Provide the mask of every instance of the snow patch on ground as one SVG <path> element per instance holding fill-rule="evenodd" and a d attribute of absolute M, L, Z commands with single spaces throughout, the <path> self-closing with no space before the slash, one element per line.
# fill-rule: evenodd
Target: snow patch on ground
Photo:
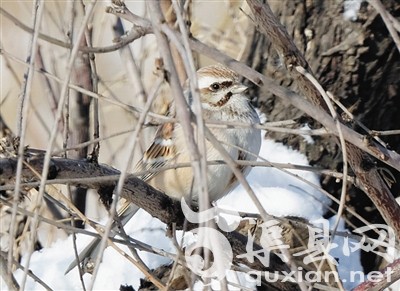
<path fill-rule="evenodd" d="M 267 167 L 254 167 L 248 176 L 248 180 L 256 195 L 268 213 L 277 216 L 297 216 L 312 220 L 322 219 L 323 214 L 330 201 L 319 189 L 319 177 L 315 173 L 308 171 L 290 170 L 286 173 L 279 169 Z M 59 240 L 50 247 L 34 253 L 31 260 L 30 269 L 54 290 L 82 290 L 77 268 L 66 275 L 64 273 L 68 266 L 74 259 L 73 245 L 71 236 L 64 240 Z M 94 286 L 94 290 L 118 290 L 121 284 L 130 285 L 137 289 L 143 274 L 125 258 L 109 246 L 105 251 L 99 271 Z M 166 226 L 157 219 L 153 218 L 141 209 L 125 227 L 127 234 L 138 240 L 171 253 L 176 253 L 173 243 L 165 234 Z M 308 166 L 308 161 L 304 155 L 281 144 L 268 140 L 264 140 L 259 155 L 271 162 L 287 163 Z M 216 203 L 218 207 L 251 213 L 259 212 L 241 185 Z M 346 278 L 346 272 L 353 270 L 361 270 L 358 253 L 348 257 L 341 256 L 338 248 L 338 253 L 333 253 L 333 256 L 338 257 L 342 276 Z M 139 251 L 140 258 L 152 269 L 171 261 L 164 257 Z M 245 274 L 227 270 L 229 281 L 235 282 L 254 290 L 254 282 L 246 282 Z M 78 233 L 77 238 L 78 250 L 82 250 L 93 238 Z M 25 290 L 31 290 L 44 289 L 39 284 L 28 278 Z M 83 278 L 86 286 L 90 285 L 92 278 L 91 274 L 85 274 Z M 17 281 L 21 282 L 22 271 L 18 270 L 14 272 Z M 186 245 L 197 239 L 194 235 L 185 242 Z M 201 283 L 197 282 L 193 290 L 201 290 Z M 130 255 L 129 250 L 124 246 L 120 246 L 123 251 Z M 0 286 L 3 291 L 7 289 L 3 281 Z M 346 284 L 346 289 L 355 285 Z M 302 181 L 293 175 L 300 177 L 306 181 Z M 178 239 L 179 242 L 182 234 L 180 231 Z M 343 223 L 339 229 L 344 230 Z M 235 290 L 232 284 L 230 290 Z M 213 286 L 219 283 L 212 282 Z M 24 265 L 25 258 L 21 261 Z"/>

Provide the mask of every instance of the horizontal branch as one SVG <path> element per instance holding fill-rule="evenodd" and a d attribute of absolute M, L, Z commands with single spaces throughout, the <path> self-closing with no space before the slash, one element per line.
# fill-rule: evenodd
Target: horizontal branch
<path fill-rule="evenodd" d="M 334 135 L 339 136 L 336 122 L 327 112 L 308 101 L 300 95 L 284 87 L 278 85 L 276 81 L 265 76 L 244 64 L 231 58 L 225 54 L 193 38 L 188 40 L 192 50 L 211 58 L 231 68 L 251 81 L 258 86 L 264 87 L 272 93 L 288 103 L 304 112 L 319 122 Z M 400 156 L 397 152 L 389 150 L 378 143 L 357 132 L 343 124 L 339 125 L 346 141 L 354 145 L 362 150 L 394 168 L 400 171 Z M 135 19 L 131 17 L 132 13 L 125 7 L 123 8 L 124 14 L 120 11 L 110 10 L 108 12 L 112 13 L 129 21 L 134 24 L 134 29 L 139 25 L 143 25 L 148 33 L 152 33 L 150 27 L 150 21 L 144 18 L 135 15 Z M 180 42 L 184 42 L 179 32 L 170 30 Z"/>
<path fill-rule="evenodd" d="M 77 160 L 62 158 L 52 158 L 50 163 L 48 181 L 56 180 L 60 181 L 63 180 L 65 184 L 86 188 L 95 189 L 107 206 L 110 204 L 117 181 L 115 177 L 120 175 L 119 171 L 109 166 L 102 164 L 98 164 L 85 160 Z M 121 197 L 135 204 L 146 211 L 151 215 L 168 225 L 175 224 L 178 231 L 184 227 L 189 230 L 199 227 L 198 225 L 189 222 L 185 222 L 185 217 L 182 211 L 180 202 L 172 199 L 168 196 L 152 187 L 142 180 L 130 174 L 125 181 L 124 185 L 121 192 Z M 280 258 L 272 253 L 271 254 L 269 267 L 265 267 L 258 259 L 252 263 L 248 262 L 246 258 L 240 259 L 236 258 L 237 255 L 247 253 L 246 245 L 248 237 L 236 231 L 230 232 L 221 232 L 231 244 L 234 256 L 234 262 L 243 264 L 253 269 L 271 271 L 282 271 L 289 272 L 289 268 L 282 262 Z M 21 181 L 37 182 L 41 179 L 34 173 L 41 173 L 43 165 L 43 156 L 37 156 L 26 161 L 23 168 Z M 0 160 L 0 184 L 13 185 L 16 173 L 17 158 L 4 158 Z M 282 282 L 277 282 L 273 285 L 281 290 L 295 290 L 296 286 L 290 283 Z M 254 251 L 263 249 L 254 243 Z"/>
<path fill-rule="evenodd" d="M 315 106 L 310 102 L 306 100 L 298 94 L 286 88 L 279 85 L 273 80 L 265 76 L 244 64 L 231 58 L 217 50 L 206 45 L 195 39 L 191 39 L 190 44 L 192 49 L 213 59 L 233 69 L 257 85 L 264 87 L 272 93 L 282 99 L 282 100 L 306 113 L 324 126 L 331 133 L 338 136 L 335 120 L 326 112 L 322 109 Z M 400 171 L 400 155 L 396 152 L 390 150 L 371 140 L 343 124 L 340 124 L 345 140 L 397 170 Z M 178 33 L 176 33 L 178 38 Z"/>
<path fill-rule="evenodd" d="M 274 80 L 263 75 L 244 64 L 199 41 L 195 39 L 189 39 L 190 48 L 197 52 L 213 59 L 233 69 L 257 85 L 265 87 L 272 93 L 288 103 L 304 112 L 319 122 L 333 134 L 338 136 L 335 120 L 327 113 L 323 110 L 315 106 L 306 100 L 301 96 L 290 90 L 277 84 Z M 363 135 L 342 124 L 341 127 L 345 140 L 378 159 L 384 163 L 400 171 L 400 155 L 394 151 L 389 150 Z M 100 53 L 110 52 L 122 47 L 147 34 L 153 33 L 149 20 L 135 15 L 135 21 L 139 24 L 133 23 L 132 34 L 137 30 L 141 34 L 127 37 L 115 46 L 100 48 L 81 46 L 80 48 L 81 52 Z M 40 34 L 39 37 L 51 43 L 67 48 L 71 47 L 71 45 Z M 108 8 L 108 12 L 132 22 L 133 18 L 126 16 L 133 14 L 129 12 L 125 14 Z M 29 32 L 31 29 L 25 26 L 17 19 L 11 19 L 20 27 Z M 180 33 L 175 31 L 174 33 L 178 40 L 183 41 Z M 2 14 L 9 18 L 11 15 L 3 9 L 0 9 Z M 145 28 L 140 31 L 140 24 Z M 124 11 L 129 11 L 125 6 Z"/>
<path fill-rule="evenodd" d="M 105 203 L 110 203 L 115 185 L 118 181 L 105 181 L 97 178 L 119 175 L 119 171 L 106 165 L 100 165 L 84 160 L 78 160 L 59 158 L 52 158 L 49 169 L 49 174 L 47 178 L 50 181 L 54 179 L 64 179 L 66 183 L 70 180 L 70 184 L 76 186 L 86 188 L 96 189 Z M 152 187 L 137 177 L 131 176 L 125 181 L 125 185 L 121 195 L 122 197 L 144 209 L 153 216 L 166 223 L 173 221 L 182 227 L 184 222 L 184 216 L 180 209 L 180 203 L 172 199 L 168 196 Z M 23 181 L 29 181 L 31 182 L 41 180 L 35 173 L 41 173 L 43 165 L 43 157 L 39 156 L 31 159 L 25 164 L 22 174 Z M 0 159 L 0 181 L 4 182 L 11 181 L 15 178 L 16 170 L 16 158 L 11 158 L 7 159 Z M 81 179 L 84 178 L 92 178 L 97 177 L 94 179 Z"/>

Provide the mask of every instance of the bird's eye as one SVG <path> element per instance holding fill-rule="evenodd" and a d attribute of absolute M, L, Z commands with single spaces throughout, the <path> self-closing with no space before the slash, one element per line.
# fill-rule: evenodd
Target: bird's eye
<path fill-rule="evenodd" d="M 220 84 L 218 83 L 215 83 L 211 84 L 210 88 L 214 91 L 216 91 L 220 89 Z"/>

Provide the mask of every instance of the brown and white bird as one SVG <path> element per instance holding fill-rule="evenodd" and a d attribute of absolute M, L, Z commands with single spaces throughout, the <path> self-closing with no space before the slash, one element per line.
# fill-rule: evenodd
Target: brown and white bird
<path fill-rule="evenodd" d="M 238 122 L 250 125 L 259 124 L 259 117 L 244 92 L 248 89 L 239 82 L 239 75 L 228 68 L 218 65 L 201 68 L 197 74 L 203 118 L 207 121 L 220 122 Z M 190 156 L 186 144 L 182 128 L 180 124 L 167 123 L 160 127 L 153 142 L 144 154 L 143 159 L 137 164 L 136 171 L 159 168 L 166 165 L 186 163 L 190 163 Z M 225 149 L 234 160 L 255 160 L 261 146 L 261 135 L 259 130 L 252 127 L 232 128 L 216 128 L 210 127 L 210 130 L 218 140 L 222 142 Z M 198 200 L 197 187 L 193 183 L 193 175 L 191 166 L 178 168 L 146 174 L 142 178 L 154 187 L 159 189 L 171 197 L 178 199 L 190 197 L 195 204 Z M 217 200 L 229 192 L 237 183 L 235 176 L 227 165 L 208 165 L 207 173 L 208 190 L 210 201 Z M 223 156 L 210 142 L 206 140 L 207 161 L 223 160 Z M 193 103 L 188 88 L 185 93 L 189 106 Z M 248 173 L 250 167 L 243 167 L 244 174 Z"/>
<path fill-rule="evenodd" d="M 222 122 L 235 122 L 250 125 L 246 127 L 238 127 L 224 128 L 210 127 L 210 131 L 221 143 L 233 160 L 244 160 L 251 161 L 256 160 L 261 144 L 261 131 L 251 126 L 260 122 L 258 115 L 245 93 L 247 87 L 240 83 L 238 74 L 230 69 L 220 65 L 213 65 L 201 68 L 197 72 L 198 85 L 203 117 L 205 121 Z M 136 167 L 136 171 L 154 170 L 163 166 L 190 162 L 190 156 L 186 144 L 181 124 L 166 123 L 159 128 L 153 141 Z M 167 195 L 175 199 L 190 198 L 195 205 L 198 200 L 197 186 L 193 184 L 193 173 L 191 167 L 183 167 L 162 171 L 152 171 L 140 177 L 154 187 L 162 191 Z M 208 165 L 207 170 L 207 182 L 210 201 L 216 201 L 225 195 L 237 185 L 236 177 L 227 165 L 221 164 L 217 165 Z M 222 154 L 206 139 L 206 147 L 207 161 L 224 160 Z M 121 212 L 121 221 L 124 225 L 133 215 L 138 208 L 131 204 Z M 89 256 L 93 259 L 97 243 L 93 242 L 80 255 L 80 260 Z M 188 88 L 185 88 L 185 96 L 189 106 L 193 106 L 193 99 Z M 251 167 L 241 167 L 242 172 L 246 175 Z M 68 270 L 72 269 L 77 264 L 72 264 Z"/>

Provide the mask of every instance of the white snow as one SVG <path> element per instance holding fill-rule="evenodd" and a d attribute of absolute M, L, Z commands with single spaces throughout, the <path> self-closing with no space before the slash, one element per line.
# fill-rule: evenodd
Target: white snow
<path fill-rule="evenodd" d="M 301 135 L 308 144 L 314 144 L 314 141 L 310 134 L 303 134 L 305 135 Z M 299 129 L 302 130 L 306 131 L 311 130 L 311 129 L 308 124 L 305 124 Z"/>
<path fill-rule="evenodd" d="M 290 170 L 290 172 L 308 181 L 310 185 L 278 169 L 266 167 L 254 167 L 248 176 L 248 180 L 257 196 L 268 213 L 277 216 L 297 216 L 312 220 L 321 219 L 326 207 L 330 204 L 330 200 L 318 190 L 319 184 L 319 177 L 314 173 L 307 171 Z M 82 290 L 78 272 L 76 268 L 66 275 L 64 275 L 65 270 L 74 258 L 72 237 L 65 240 L 59 240 L 51 246 L 33 254 L 29 268 L 54 290 Z M 131 285 L 137 290 L 143 274 L 125 258 L 109 246 L 105 251 L 100 269 L 94 284 L 94 290 L 118 290 L 121 285 Z M 138 240 L 171 253 L 175 253 L 174 247 L 170 239 L 165 236 L 165 225 L 141 209 L 125 227 L 127 234 Z M 305 156 L 281 144 L 268 140 L 264 140 L 259 155 L 271 162 L 288 163 L 300 165 L 309 165 Z M 217 202 L 217 207 L 252 213 L 257 212 L 256 208 L 242 186 L 238 187 L 225 197 Z M 349 270 L 361 270 L 358 252 L 348 257 L 341 257 L 339 261 L 342 269 L 341 273 L 344 277 Z M 139 252 L 142 259 L 150 268 L 155 268 L 170 261 L 166 258 L 145 252 Z M 254 290 L 254 282 L 245 282 L 243 273 L 228 271 L 228 279 Z M 92 238 L 78 233 L 77 238 L 78 250 L 83 249 Z M 25 289 L 30 290 L 44 289 L 40 285 L 28 277 Z M 85 274 L 83 278 L 86 286 L 90 285 L 92 278 L 91 274 Z M 22 271 L 18 270 L 14 274 L 19 283 L 22 276 Z M 200 290 L 202 284 L 198 282 L 193 290 Z M 0 290 L 6 290 L 5 282 L 1 282 Z M 119 246 L 129 255 L 129 250 L 124 246 Z M 346 283 L 346 287 L 354 287 Z M 341 255 L 335 253 L 335 258 Z M 23 265 L 26 260 L 22 258 Z M 189 240 L 184 244 L 190 244 Z M 212 282 L 213 286 L 218 283 Z M 235 290 L 232 285 L 230 289 Z"/>
<path fill-rule="evenodd" d="M 267 213 L 277 216 L 298 216 L 309 219 L 315 219 L 322 216 L 325 207 L 330 201 L 320 192 L 316 189 L 295 177 L 283 172 L 278 169 L 266 167 L 254 167 L 246 178 L 267 212 Z M 307 166 L 308 162 L 305 156 L 281 144 L 268 140 L 264 140 L 260 152 L 260 156 L 271 162 L 287 163 Z M 242 186 L 238 185 L 230 194 L 218 201 L 217 205 L 222 208 L 229 207 L 238 211 L 255 213 L 257 211 L 255 206 Z M 290 170 L 290 172 L 306 180 L 317 187 L 319 186 L 319 181 L 317 175 L 308 171 Z"/>
<path fill-rule="evenodd" d="M 336 235 L 332 243 L 336 243 L 338 246 L 332 249 L 331 252 L 332 256 L 338 259 L 340 266 L 338 270 L 339 275 L 343 283 L 344 290 L 350 290 L 356 287 L 360 282 L 354 282 L 354 279 L 351 278 L 351 272 L 361 271 L 362 269 L 360 258 L 360 252 L 352 252 L 351 255 L 347 255 L 343 250 L 342 246 L 345 246 L 346 244 L 344 236 Z M 344 220 L 341 218 L 337 231 L 346 231 L 344 224 Z M 337 218 L 337 216 L 330 217 L 330 225 L 334 225 Z M 355 239 L 349 239 L 349 244 L 356 243 Z"/>
<path fill-rule="evenodd" d="M 66 240 L 58 241 L 50 247 L 34 253 L 31 260 L 30 268 L 34 274 L 38 276 L 54 290 L 82 290 L 78 269 L 74 269 L 65 276 L 64 273 L 69 265 L 74 259 L 72 236 Z M 94 286 L 94 290 L 118 290 L 120 285 L 133 285 L 136 289 L 139 285 L 139 278 L 144 276 L 134 265 L 109 246 L 104 252 L 102 262 Z M 165 235 L 165 224 L 161 223 L 158 219 L 153 218 L 143 210 L 139 210 L 132 220 L 125 227 L 126 233 L 130 236 L 143 242 L 164 250 L 174 252 L 174 248 L 171 242 Z M 164 257 L 144 252 L 138 251 L 141 257 L 147 264 L 151 268 L 155 268 L 170 261 Z M 78 233 L 77 237 L 78 251 L 82 250 L 93 238 Z M 32 290 L 43 289 L 40 285 L 28 277 L 26 290 Z M 86 286 L 89 286 L 93 276 L 85 273 L 84 278 Z M 15 276 L 18 282 L 22 277 L 22 271 L 16 271 Z M 126 246 L 118 245 L 125 253 L 130 254 L 129 250 Z M 2 285 L 0 289 L 5 291 L 6 287 Z"/>
<path fill-rule="evenodd" d="M 361 4 L 363 0 L 345 0 L 344 3 L 344 11 L 343 16 L 345 20 L 356 21 L 358 17 L 358 11 L 360 10 Z"/>

